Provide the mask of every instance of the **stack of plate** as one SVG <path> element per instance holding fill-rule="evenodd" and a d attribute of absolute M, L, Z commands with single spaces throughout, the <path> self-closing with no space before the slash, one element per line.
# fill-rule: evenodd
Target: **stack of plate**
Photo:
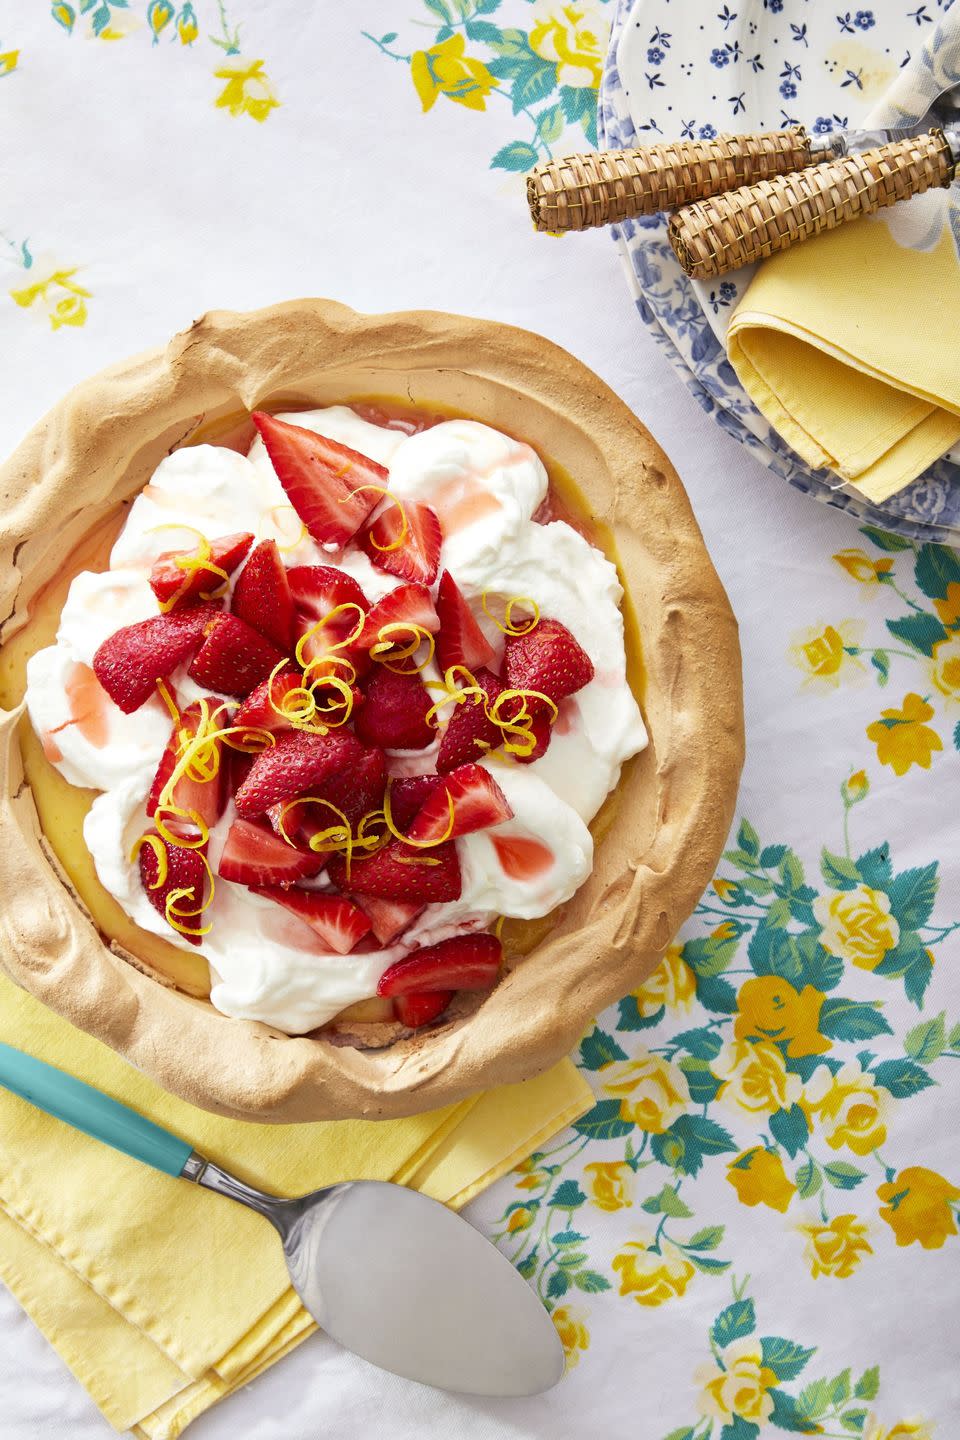
<path fill-rule="evenodd" d="M 813 134 L 861 124 L 903 67 L 921 63 L 949 1 L 867 0 L 868 8 L 774 0 L 664 0 L 618 0 L 599 106 L 599 148 L 624 148 L 678 138 L 775 129 L 803 122 Z M 876 524 L 920 540 L 956 543 L 960 537 L 960 454 L 944 456 L 911 485 L 881 505 L 871 503 L 829 471 L 808 468 L 750 402 L 725 355 L 724 336 L 729 317 L 751 276 L 748 269 L 715 281 L 691 282 L 682 272 L 667 239 L 665 216 L 654 216 L 613 227 L 637 310 L 701 405 L 776 474 L 807 494 Z"/>

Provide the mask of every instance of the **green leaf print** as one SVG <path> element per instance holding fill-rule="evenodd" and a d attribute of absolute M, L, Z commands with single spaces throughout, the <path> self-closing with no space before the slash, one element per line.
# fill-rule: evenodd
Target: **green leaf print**
<path fill-rule="evenodd" d="M 960 583 L 960 557 L 954 551 L 939 545 L 926 544 L 922 546 L 918 552 L 915 568 L 916 583 L 923 594 L 932 599 L 947 598 L 949 583 Z"/>
<path fill-rule="evenodd" d="M 854 1041 L 870 1039 L 877 1035 L 893 1033 L 889 1024 L 873 1003 L 853 1001 L 842 997 L 832 997 L 825 999 L 821 1008 L 818 1026 L 820 1033 L 831 1038 L 844 1041 Z"/>
<path fill-rule="evenodd" d="M 902 928 L 916 930 L 930 919 L 938 889 L 938 866 L 936 861 L 926 866 L 905 871 L 895 877 L 888 891 L 892 913 Z"/>
<path fill-rule="evenodd" d="M 904 1048 L 908 1056 L 923 1064 L 928 1064 L 938 1059 L 946 1045 L 946 1033 L 945 1012 L 941 1012 L 936 1018 L 920 1023 L 912 1028 L 907 1034 L 904 1041 Z"/>
<path fill-rule="evenodd" d="M 473 20 L 467 22 L 464 28 L 467 38 L 489 44 L 495 44 L 500 38 L 501 33 L 498 27 L 490 22 Z"/>
<path fill-rule="evenodd" d="M 829 1406 L 831 1402 L 830 1382 L 825 1379 L 821 1378 L 809 1383 L 800 1393 L 797 1399 L 797 1406 L 802 1415 L 812 1420 L 821 1415 Z"/>
<path fill-rule="evenodd" d="M 731 984 L 721 978 L 711 977 L 696 977 L 696 993 L 698 1001 L 709 1011 L 722 1014 L 734 1014 L 737 1010 L 737 995 Z"/>
<path fill-rule="evenodd" d="M 696 1427 L 682 1427 L 671 1432 L 663 1440 L 695 1440 L 695 1431 Z"/>
<path fill-rule="evenodd" d="M 859 1434 L 863 1429 L 869 1412 L 865 1409 L 853 1409 L 847 1411 L 840 1416 L 840 1421 L 844 1428 L 853 1434 Z"/>
<path fill-rule="evenodd" d="M 851 1371 L 849 1366 L 830 1382 L 830 1392 L 832 1404 L 839 1405 L 845 1403 L 851 1396 Z"/>
<path fill-rule="evenodd" d="M 538 152 L 533 145 L 522 141 L 515 141 L 509 143 L 496 152 L 490 161 L 491 168 L 502 168 L 509 171 L 522 172 L 526 171 L 536 164 L 539 157 Z"/>
<path fill-rule="evenodd" d="M 890 662 L 888 653 L 882 649 L 875 649 L 871 655 L 870 660 L 871 666 L 878 672 L 878 682 L 881 687 L 886 685 L 889 679 L 890 669 Z"/>
<path fill-rule="evenodd" d="M 582 1242 L 588 1239 L 586 1235 L 571 1229 L 556 1232 L 551 1238 L 553 1244 L 562 1246 Z"/>
<path fill-rule="evenodd" d="M 824 1163 L 823 1173 L 830 1184 L 836 1188 L 847 1190 L 857 1187 L 866 1177 L 865 1172 L 846 1162 L 838 1161 Z"/>
<path fill-rule="evenodd" d="M 687 1056 L 679 1061 L 680 1068 L 686 1076 L 691 1100 L 698 1105 L 709 1104 L 715 1099 L 723 1083 L 712 1072 L 709 1061 L 692 1056 Z"/>
<path fill-rule="evenodd" d="M 752 1299 L 740 1299 L 727 1306 L 716 1318 L 710 1332 L 711 1339 L 718 1348 L 723 1349 L 733 1341 L 753 1333 L 756 1326 L 755 1306 Z"/>
<path fill-rule="evenodd" d="M 554 105 L 541 111 L 537 119 L 537 132 L 540 137 L 549 143 L 558 139 L 563 132 L 565 121 L 561 106 Z"/>
<path fill-rule="evenodd" d="M 700 1172 L 705 1156 L 734 1152 L 738 1147 L 727 1130 L 707 1117 L 686 1113 L 681 1115 L 663 1132 L 652 1137 L 651 1147 L 656 1158 L 682 1174 L 694 1176 Z"/>
<path fill-rule="evenodd" d="M 729 938 L 718 938 L 712 935 L 687 941 L 683 947 L 683 959 L 699 978 L 711 978 L 720 975 L 730 964 L 736 953 L 739 943 L 740 935 L 739 931 Z"/>
<path fill-rule="evenodd" d="M 911 1060 L 887 1060 L 879 1063 L 874 1067 L 873 1074 L 877 1084 L 884 1086 L 896 1098 L 908 1098 L 936 1083 L 926 1070 Z"/>
<path fill-rule="evenodd" d="M 587 1197 L 575 1180 L 568 1179 L 561 1182 L 553 1194 L 549 1203 L 553 1206 L 560 1209 L 571 1210 L 578 1207 L 585 1202 Z"/>
<path fill-rule="evenodd" d="M 755 1440 L 760 1432 L 758 1426 L 740 1416 L 734 1416 L 733 1421 L 724 1425 L 720 1433 L 720 1440 Z"/>
<path fill-rule="evenodd" d="M 809 1198 L 817 1193 L 822 1187 L 823 1182 L 821 1169 L 817 1163 L 812 1157 L 808 1157 L 799 1168 L 796 1173 L 794 1182 L 801 1198 Z"/>
<path fill-rule="evenodd" d="M 884 890 L 892 879 L 892 867 L 888 845 L 882 845 L 866 852 L 857 859 L 856 866 L 864 883 L 872 888 Z"/>
<path fill-rule="evenodd" d="M 580 1047 L 580 1065 L 590 1071 L 597 1071 L 613 1061 L 621 1061 L 627 1059 L 626 1053 L 612 1037 L 598 1027 L 584 1038 Z"/>
<path fill-rule="evenodd" d="M 872 526 L 860 526 L 861 533 L 865 536 L 880 550 L 893 553 L 911 549 L 911 542 L 900 535 L 889 533 Z"/>
<path fill-rule="evenodd" d="M 630 1133 L 634 1127 L 632 1121 L 622 1120 L 620 1113 L 620 1102 L 616 1099 L 608 1099 L 600 1101 L 571 1127 L 580 1134 L 596 1140 L 608 1140 L 622 1137 Z"/>
<path fill-rule="evenodd" d="M 692 1055 L 698 1058 L 709 1060 L 715 1058 L 723 1046 L 720 1038 L 715 1031 L 705 1026 L 680 1032 L 672 1037 L 671 1044 L 686 1050 Z"/>
<path fill-rule="evenodd" d="M 558 1269 L 551 1273 L 547 1286 L 547 1294 L 550 1299 L 559 1299 L 569 1290 L 570 1278 L 564 1270 Z"/>
<path fill-rule="evenodd" d="M 600 1293 L 610 1289 L 610 1283 L 603 1275 L 591 1270 L 584 1270 L 573 1276 L 574 1282 L 579 1289 L 586 1293 Z"/>
<path fill-rule="evenodd" d="M 773 1370 L 779 1382 L 790 1381 L 798 1376 L 815 1353 L 815 1348 L 805 1348 L 783 1337 L 771 1336 L 763 1336 L 761 1340 L 763 1365 Z"/>
<path fill-rule="evenodd" d="M 939 620 L 933 615 L 923 613 L 886 621 L 887 628 L 894 637 L 905 642 L 919 653 L 928 657 L 932 656 L 935 646 L 947 638 L 948 632 Z"/>
<path fill-rule="evenodd" d="M 847 857 L 834 854 L 824 847 L 821 856 L 821 872 L 825 881 L 832 889 L 840 891 L 852 889 L 861 883 L 861 875 L 855 863 Z"/>
<path fill-rule="evenodd" d="M 864 1371 L 856 1384 L 854 1392 L 857 1398 L 868 1400 L 873 1400 L 878 1395 L 880 1378 L 878 1366 L 873 1366 Z"/>
<path fill-rule="evenodd" d="M 656 1027 L 665 1015 L 665 1007 L 661 1006 L 648 1017 L 641 1014 L 638 1001 L 634 995 L 628 995 L 619 1002 L 618 1009 L 618 1029 L 626 1031 L 636 1031 Z"/>
<path fill-rule="evenodd" d="M 690 1218 L 693 1213 L 679 1196 L 675 1187 L 664 1185 L 661 1191 L 642 1203 L 641 1207 L 646 1213 L 655 1214 L 661 1213 L 673 1218 Z"/>
<path fill-rule="evenodd" d="M 770 1131 L 774 1138 L 784 1148 L 791 1159 L 795 1158 L 806 1143 L 810 1133 L 806 1114 L 800 1105 L 794 1104 L 790 1109 L 778 1111 L 771 1115 L 769 1123 Z"/>
<path fill-rule="evenodd" d="M 684 1248 L 689 1251 L 693 1250 L 703 1251 L 716 1249 L 722 1241 L 725 1233 L 725 1227 L 721 1225 L 707 1226 L 698 1231 L 684 1242 Z"/>
<path fill-rule="evenodd" d="M 804 1434 L 815 1434 L 821 1428 L 801 1409 L 797 1400 L 785 1391 L 775 1388 L 767 1391 L 773 1402 L 773 1410 L 769 1418 L 771 1424 L 789 1432 Z"/>

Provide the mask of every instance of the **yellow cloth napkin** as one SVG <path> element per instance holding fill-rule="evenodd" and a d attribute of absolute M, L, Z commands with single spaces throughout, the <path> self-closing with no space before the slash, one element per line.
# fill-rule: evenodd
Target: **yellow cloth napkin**
<path fill-rule="evenodd" d="M 943 210 L 944 226 L 937 245 L 926 251 L 898 243 L 901 216 L 893 233 L 883 219 L 863 219 L 818 237 L 770 259 L 761 266 L 734 313 L 727 334 L 728 355 L 742 385 L 769 422 L 811 467 L 831 469 L 873 501 L 881 502 L 905 487 L 960 438 L 960 369 L 950 337 L 960 332 L 960 271 L 947 217 L 948 192 L 937 190 L 920 202 Z"/>
<path fill-rule="evenodd" d="M 316 1328 L 290 1286 L 275 1232 L 258 1215 L 182 1181 L 163 1176 L 67 1127 L 0 1089 L 0 1276 L 80 1381 L 111 1424 L 148 1440 L 173 1440 L 192 1419 L 282 1357 Z M 458 1208 L 593 1104 L 592 1092 L 568 1060 L 524 1085 L 506 1086 L 439 1111 L 394 1122 L 340 1122 L 287 1126 L 253 1125 L 213 1116 L 165 1093 L 99 1042 L 78 1031 L 0 976 L 0 1038 L 89 1082 L 178 1134 L 206 1155 L 266 1191 L 293 1195 L 346 1178 L 397 1179 Z"/>

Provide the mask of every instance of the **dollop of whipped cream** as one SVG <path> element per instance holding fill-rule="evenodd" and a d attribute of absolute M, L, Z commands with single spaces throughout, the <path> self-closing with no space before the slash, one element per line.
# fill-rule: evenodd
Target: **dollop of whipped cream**
<path fill-rule="evenodd" d="M 348 1006 L 373 995 L 387 965 L 418 947 L 491 924 L 500 915 L 530 919 L 544 916 L 575 893 L 593 868 L 593 841 L 587 825 L 618 780 L 622 764 L 646 745 L 646 731 L 626 679 L 621 588 L 615 567 L 568 524 L 532 520 L 547 491 L 547 473 L 533 449 L 475 421 L 450 420 L 413 435 L 369 423 L 345 406 L 279 416 L 348 446 L 388 467 L 392 493 L 428 502 L 437 512 L 444 533 L 440 567 L 450 571 L 498 652 L 504 637 L 480 607 L 483 594 L 535 598 L 542 614 L 565 623 L 595 664 L 595 678 L 563 703 L 547 753 L 530 765 L 485 760 L 514 812 L 512 820 L 457 840 L 463 892 L 456 902 L 428 905 L 407 932 L 388 948 L 343 956 L 323 952 L 319 939 L 288 911 L 238 885 L 220 880 L 204 920 L 213 924 L 199 949 L 212 968 L 212 1003 L 226 1015 L 265 1022 L 291 1034 L 309 1033 Z M 244 530 L 279 542 L 287 565 L 336 564 L 355 577 L 372 603 L 400 583 L 354 550 L 338 558 L 300 534 L 301 528 L 258 436 L 247 456 L 211 444 L 183 448 L 166 457 L 134 502 L 103 574 L 82 573 L 72 581 L 54 645 L 34 655 L 28 665 L 27 707 L 49 757 L 70 783 L 99 791 L 85 822 L 84 836 L 101 882 L 140 927 L 186 949 L 146 897 L 130 848 L 148 826 L 144 802 L 170 733 L 170 718 L 159 696 L 126 716 L 100 691 L 90 669 L 97 647 L 116 630 L 158 613 L 147 577 L 160 552 L 193 547 L 198 529 L 211 538 Z M 389 767 L 396 774 L 433 770 L 436 749 L 395 755 Z M 214 873 L 234 812 L 232 802 L 210 838 L 209 857 Z M 181 705 L 203 693 L 181 668 L 170 678 Z"/>

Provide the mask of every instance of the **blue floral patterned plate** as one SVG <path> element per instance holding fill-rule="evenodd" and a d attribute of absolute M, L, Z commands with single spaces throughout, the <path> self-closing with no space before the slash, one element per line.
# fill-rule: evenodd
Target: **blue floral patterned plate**
<path fill-rule="evenodd" d="M 815 132 L 889 118 L 877 104 L 893 84 L 897 99 L 889 124 L 923 114 L 931 77 L 950 68 L 938 47 L 938 24 L 952 0 L 872 0 L 869 9 L 796 0 L 692 0 L 628 0 L 618 1 L 600 95 L 598 134 L 601 148 L 621 148 L 681 136 L 709 137 L 718 132 L 762 130 L 802 122 Z M 777 475 L 812 497 L 915 539 L 956 543 L 960 535 L 960 465 L 952 454 L 941 458 L 910 486 L 881 506 L 872 504 L 828 471 L 808 468 L 750 402 L 727 359 L 722 340 L 728 318 L 751 275 L 744 271 L 717 281 L 693 285 L 682 272 L 667 239 L 665 218 L 657 216 L 613 226 L 637 309 L 700 404 Z M 912 202 L 887 212 L 891 218 L 918 205 Z"/>

